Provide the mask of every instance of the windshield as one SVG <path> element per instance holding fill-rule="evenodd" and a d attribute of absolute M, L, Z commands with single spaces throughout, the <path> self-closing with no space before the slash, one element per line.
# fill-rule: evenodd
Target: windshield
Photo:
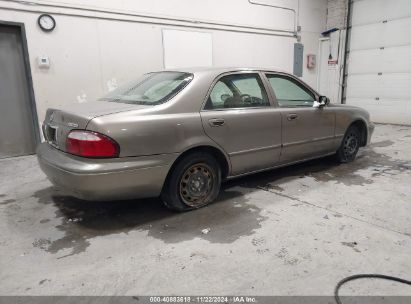
<path fill-rule="evenodd" d="M 111 92 L 100 100 L 141 105 L 154 105 L 166 102 L 183 89 L 193 78 L 193 74 L 178 72 L 160 72 L 147 74 L 141 78 L 117 89 Z"/>

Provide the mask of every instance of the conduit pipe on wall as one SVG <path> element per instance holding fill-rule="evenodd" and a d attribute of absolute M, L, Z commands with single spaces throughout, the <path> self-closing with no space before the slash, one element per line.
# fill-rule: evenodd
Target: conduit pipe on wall
<path fill-rule="evenodd" d="M 57 15 L 72 16 L 88 18 L 111 20 L 142 23 L 181 27 L 186 27 L 213 30 L 247 33 L 276 36 L 296 37 L 296 31 L 269 28 L 255 27 L 246 25 L 232 24 L 190 19 L 161 16 L 159 16 L 123 11 L 116 11 L 100 8 L 88 8 L 71 5 L 41 2 L 36 2 L 21 0 L 0 0 L 0 2 L 9 2 L 23 5 L 31 8 L 21 8 L 0 6 L 0 9 L 21 11 L 33 13 L 44 13 L 44 10 L 36 10 L 34 7 L 56 9 L 60 9 L 60 11 L 50 11 L 49 13 Z M 140 18 L 145 20 L 134 20 L 110 16 L 85 15 L 81 15 L 77 13 L 62 12 L 61 9 L 65 9 L 93 13 L 107 14 L 125 17 Z"/>
<path fill-rule="evenodd" d="M 253 5 L 263 6 L 268 7 L 274 8 L 281 9 L 285 10 L 290 11 L 294 14 L 294 19 L 293 17 L 294 25 L 293 27 L 294 31 L 294 35 L 296 36 L 297 34 L 299 22 L 298 18 L 299 10 L 299 0 L 297 0 L 298 2 L 298 15 L 296 11 L 296 10 L 292 8 L 275 5 L 270 4 L 266 3 L 258 2 L 252 0 L 248 0 L 249 3 Z"/>

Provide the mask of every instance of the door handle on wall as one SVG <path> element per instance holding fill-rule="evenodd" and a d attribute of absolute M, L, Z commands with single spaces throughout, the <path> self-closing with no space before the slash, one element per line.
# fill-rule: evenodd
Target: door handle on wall
<path fill-rule="evenodd" d="M 211 119 L 209 120 L 209 124 L 213 127 L 223 126 L 225 123 L 224 119 L 216 118 L 215 119 Z"/>
<path fill-rule="evenodd" d="M 292 114 L 288 114 L 287 117 L 287 118 L 289 121 L 294 120 L 298 118 L 298 115 L 294 113 L 290 113 Z"/>

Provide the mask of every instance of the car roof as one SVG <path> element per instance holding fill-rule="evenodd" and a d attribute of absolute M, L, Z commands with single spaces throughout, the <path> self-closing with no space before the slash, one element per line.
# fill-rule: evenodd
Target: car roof
<path fill-rule="evenodd" d="M 163 71 L 167 71 L 182 72 L 188 73 L 197 74 L 211 74 L 216 75 L 225 73 L 229 72 L 250 71 L 263 71 L 270 72 L 285 73 L 290 74 L 285 71 L 277 69 L 264 68 L 258 67 L 188 67 L 186 68 L 167 69 Z"/>

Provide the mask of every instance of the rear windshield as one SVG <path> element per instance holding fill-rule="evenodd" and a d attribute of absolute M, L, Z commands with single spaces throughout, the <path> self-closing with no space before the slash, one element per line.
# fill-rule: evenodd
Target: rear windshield
<path fill-rule="evenodd" d="M 99 100 L 141 105 L 155 105 L 163 103 L 169 100 L 184 88 L 193 78 L 193 74 L 178 72 L 158 72 L 144 75 L 143 77 L 135 81 L 133 81 L 111 92 Z"/>

